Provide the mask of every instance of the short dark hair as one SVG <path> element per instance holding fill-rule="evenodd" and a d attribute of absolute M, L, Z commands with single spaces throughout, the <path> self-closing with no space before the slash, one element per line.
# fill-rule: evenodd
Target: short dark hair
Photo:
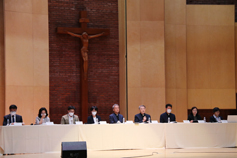
<path fill-rule="evenodd" d="M 213 109 L 214 114 L 216 112 L 221 110 L 217 107 L 216 107 L 214 108 Z"/>
<path fill-rule="evenodd" d="M 95 109 L 98 113 L 98 109 L 97 106 L 92 106 L 90 109 L 90 111 L 93 111 Z"/>
<path fill-rule="evenodd" d="M 75 111 L 75 107 L 73 106 L 68 106 L 68 110 L 74 109 Z"/>
<path fill-rule="evenodd" d="M 42 117 L 41 114 L 44 109 L 46 113 L 46 118 L 48 115 L 48 113 L 46 108 L 44 107 L 43 107 L 39 109 L 38 117 L 41 118 Z"/>
<path fill-rule="evenodd" d="M 13 104 L 12 105 L 11 104 L 9 108 L 10 110 L 13 109 L 17 109 L 17 106 Z"/>
<path fill-rule="evenodd" d="M 172 105 L 170 104 L 166 104 L 166 108 L 171 107 L 172 109 Z"/>
<path fill-rule="evenodd" d="M 197 109 L 197 114 L 198 116 L 198 111 L 197 106 L 196 108 L 195 106 L 191 108 L 191 115 L 193 115 L 192 111 L 193 109 Z"/>

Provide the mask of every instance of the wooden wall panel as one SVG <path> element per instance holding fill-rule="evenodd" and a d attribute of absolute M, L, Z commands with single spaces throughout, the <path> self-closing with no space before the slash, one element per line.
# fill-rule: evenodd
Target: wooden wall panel
<path fill-rule="evenodd" d="M 204 5 L 187 5 L 187 68 L 188 90 L 188 108 L 196 106 L 202 109 L 211 109 L 217 106 L 224 109 L 232 109 L 236 108 L 235 93 L 235 53 L 234 20 L 234 6 L 230 5 L 226 6 L 212 5 L 202 6 Z"/>
<path fill-rule="evenodd" d="M 1 125 L 3 121 L 3 117 L 5 114 L 5 69 L 4 52 L 4 14 L 3 1 L 0 1 L 0 125 Z"/>
<path fill-rule="evenodd" d="M 126 76 L 126 37 L 126 24 L 125 19 L 126 15 L 125 6 L 125 1 L 123 0 L 122 1 L 118 1 L 119 15 L 119 97 L 120 111 L 123 116 L 127 118 L 127 100 L 127 96 L 126 83 L 127 85 Z"/>
<path fill-rule="evenodd" d="M 163 111 L 165 103 L 165 73 L 164 40 L 164 0 L 127 0 L 127 53 L 128 87 L 128 119 L 133 120 L 135 114 L 139 113 L 138 106 L 143 104 L 147 106 L 147 113 L 151 114 L 152 119 L 158 120 L 160 115 Z"/>
<path fill-rule="evenodd" d="M 235 23 L 235 81 L 236 91 L 235 91 L 237 94 L 237 71 L 236 73 L 237 67 L 237 23 Z"/>
<path fill-rule="evenodd" d="M 4 23 L 5 29 L 5 58 L 6 78 L 5 87 L 6 85 L 5 94 L 5 114 L 9 113 L 8 107 L 12 104 L 16 104 L 18 107 L 18 114 L 23 115 L 23 121 L 27 124 L 34 123 L 36 117 L 38 113 L 39 108 L 44 107 L 49 108 L 49 49 L 48 42 L 49 44 L 48 27 L 48 0 L 25 0 L 20 2 L 18 1 L 10 0 L 8 1 L 4 1 L 5 8 L 4 13 L 5 19 Z"/>
<path fill-rule="evenodd" d="M 186 0 L 179 0 L 175 1 L 171 0 L 166 0 L 165 3 L 165 64 L 166 70 L 165 68 L 166 78 L 166 103 L 169 103 L 173 105 L 173 109 L 172 111 L 176 116 L 178 121 L 182 121 L 182 120 L 186 119 L 187 115 L 187 81 L 186 58 Z M 165 108 L 163 106 L 163 111 Z"/>

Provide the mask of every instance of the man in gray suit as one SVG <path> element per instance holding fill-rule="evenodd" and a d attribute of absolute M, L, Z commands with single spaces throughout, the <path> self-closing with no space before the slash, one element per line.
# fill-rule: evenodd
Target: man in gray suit
<path fill-rule="evenodd" d="M 68 109 L 68 114 L 67 114 L 63 116 L 62 116 L 61 120 L 61 124 L 75 124 L 77 120 L 78 121 L 79 121 L 79 117 L 76 115 L 74 115 L 75 111 L 75 107 L 73 106 L 69 106 Z"/>

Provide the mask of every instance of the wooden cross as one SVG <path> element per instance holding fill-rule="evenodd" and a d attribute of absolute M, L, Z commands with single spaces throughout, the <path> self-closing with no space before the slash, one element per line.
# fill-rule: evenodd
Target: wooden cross
<path fill-rule="evenodd" d="M 81 22 L 81 28 L 65 27 L 58 27 L 57 29 L 57 33 L 62 34 L 69 34 L 73 36 L 78 37 L 80 38 L 82 42 L 82 46 L 80 58 L 80 68 L 81 72 L 80 76 L 81 80 L 80 81 L 81 87 L 80 91 L 81 101 L 81 108 L 82 106 L 80 117 L 83 122 L 85 122 L 87 121 L 88 113 L 88 79 L 87 75 L 88 57 L 87 52 L 88 54 L 88 49 L 89 39 L 101 36 L 109 35 L 110 32 L 109 29 L 89 28 L 87 28 L 87 23 L 89 23 L 89 19 L 87 17 L 87 12 L 85 11 L 81 11 L 81 17 L 79 21 L 80 24 Z"/>

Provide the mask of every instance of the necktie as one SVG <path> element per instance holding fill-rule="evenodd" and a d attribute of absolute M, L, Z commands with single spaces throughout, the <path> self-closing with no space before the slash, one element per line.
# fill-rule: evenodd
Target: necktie
<path fill-rule="evenodd" d="M 14 114 L 12 117 L 13 124 L 15 122 L 14 118 Z"/>

